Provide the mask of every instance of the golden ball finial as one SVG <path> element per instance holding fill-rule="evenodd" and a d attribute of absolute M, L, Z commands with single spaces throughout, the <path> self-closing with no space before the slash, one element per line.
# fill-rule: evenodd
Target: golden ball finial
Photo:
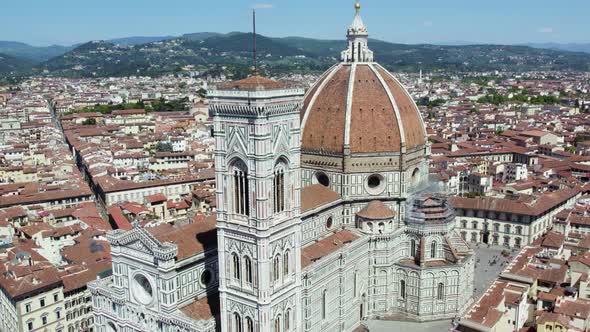
<path fill-rule="evenodd" d="M 357 1 L 355 4 L 355 10 L 358 12 L 359 11 L 361 7 L 359 2 Z"/>

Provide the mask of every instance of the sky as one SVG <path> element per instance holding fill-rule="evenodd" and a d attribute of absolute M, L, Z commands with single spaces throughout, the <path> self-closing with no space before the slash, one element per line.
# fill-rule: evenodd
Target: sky
<path fill-rule="evenodd" d="M 348 25 L 352 21 L 354 0 L 154 0 L 20 0 L 16 1 L 2 0 L 0 15 L 0 41 L 18 41 L 40 46 L 54 44 L 66 45 L 89 41 L 134 36 L 162 36 L 198 32 L 214 32 L 251 31 L 251 9 L 257 8 L 257 33 L 273 37 L 298 36 L 327 39 L 343 39 Z M 361 0 L 361 13 L 372 38 L 401 43 L 446 43 L 465 42 L 511 44 L 538 42 L 577 43 L 590 43 L 589 0 Z"/>

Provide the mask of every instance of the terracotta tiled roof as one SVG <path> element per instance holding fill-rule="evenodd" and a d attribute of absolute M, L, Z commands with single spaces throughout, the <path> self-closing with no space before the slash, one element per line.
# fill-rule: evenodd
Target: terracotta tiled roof
<path fill-rule="evenodd" d="M 64 292 L 67 292 L 85 287 L 86 287 L 87 283 L 97 278 L 97 275 L 102 273 L 105 271 L 109 271 L 112 267 L 111 260 L 105 260 L 100 262 L 91 264 L 83 268 L 78 271 L 69 271 L 61 277 L 63 284 L 64 288 Z"/>
<path fill-rule="evenodd" d="M 406 147 L 411 149 L 425 144 L 426 134 L 419 111 L 410 96 L 397 80 L 388 72 L 378 65 L 357 64 L 352 78 L 350 64 L 341 64 L 331 68 L 309 92 L 304 100 L 302 120 L 302 150 L 312 153 L 343 154 L 347 135 L 351 153 L 396 152 L 401 151 L 401 144 L 404 140 Z M 392 105 L 390 95 L 394 101 Z"/>
<path fill-rule="evenodd" d="M 62 286 L 62 282 L 56 269 L 49 263 L 44 264 L 38 264 L 32 267 L 28 267 L 28 272 L 16 279 L 9 276 L 4 276 L 0 275 L 0 286 L 13 300 L 17 300 L 29 294 L 34 293 L 42 289 L 51 288 L 56 288 Z M 13 271 L 18 269 L 14 268 Z"/>
<path fill-rule="evenodd" d="M 168 242 L 176 244 L 178 248 L 177 260 L 181 260 L 195 255 L 207 250 L 216 249 L 217 245 L 216 224 L 215 216 L 211 216 L 204 220 L 180 226 L 165 224 L 151 228 L 145 228 L 159 241 L 163 243 Z"/>
<path fill-rule="evenodd" d="M 544 292 L 540 292 L 538 296 L 541 300 L 549 302 L 555 302 L 557 298 L 557 295 L 549 293 Z"/>
<path fill-rule="evenodd" d="M 556 248 L 560 248 L 564 243 L 565 239 L 565 235 L 555 232 L 551 231 L 544 235 L 541 245 L 544 247 Z"/>
<path fill-rule="evenodd" d="M 85 235 L 76 238 L 76 244 L 72 246 L 67 246 L 62 249 L 62 256 L 70 263 L 83 265 L 90 265 L 102 261 L 110 261 L 111 256 L 110 253 L 110 242 L 103 240 L 95 240 Z"/>
<path fill-rule="evenodd" d="M 162 180 L 158 180 L 142 182 L 137 182 L 121 180 L 107 176 L 94 177 L 95 182 L 100 186 L 104 193 L 108 193 L 131 190 L 134 189 L 149 188 L 172 184 L 205 181 L 215 179 L 215 171 L 212 167 L 208 169 L 205 169 L 193 175 L 181 178 L 177 178 Z"/>
<path fill-rule="evenodd" d="M 78 189 L 68 189 L 51 191 L 30 193 L 28 194 L 3 197 L 0 201 L 0 207 L 7 207 L 13 205 L 27 205 L 46 202 L 69 199 L 89 197 L 93 194 L 87 184 L 81 183 Z"/>
<path fill-rule="evenodd" d="M 20 228 L 19 231 L 26 235 L 28 238 L 32 238 L 35 235 L 41 232 L 49 231 L 53 231 L 53 227 L 48 224 L 44 223 L 40 222 L 42 223 L 33 223 L 26 226 Z"/>
<path fill-rule="evenodd" d="M 148 202 L 152 204 L 161 203 L 166 202 L 167 200 L 166 196 L 163 194 L 159 193 L 159 194 L 150 195 L 145 197 Z"/>
<path fill-rule="evenodd" d="M 590 252 L 587 252 L 582 255 L 574 256 L 570 257 L 569 261 L 572 263 L 574 262 L 578 262 L 587 266 L 590 267 Z"/>
<path fill-rule="evenodd" d="M 302 268 L 304 268 L 323 257 L 327 256 L 351 242 L 359 238 L 359 236 L 348 230 L 341 230 L 302 249 L 301 260 Z"/>
<path fill-rule="evenodd" d="M 534 201 L 529 204 L 518 200 L 503 199 L 488 197 L 469 198 L 465 197 L 452 197 L 450 200 L 453 207 L 460 209 L 470 209 L 487 211 L 502 212 L 526 215 L 540 215 L 552 208 L 566 201 L 579 193 L 579 189 L 564 189 L 555 192 L 543 194 Z"/>
<path fill-rule="evenodd" d="M 276 90 L 288 88 L 292 85 L 284 82 L 277 81 L 257 75 L 252 75 L 247 78 L 240 80 L 227 83 L 221 84 L 217 87 L 220 90 L 229 90 L 252 91 Z"/>
<path fill-rule="evenodd" d="M 118 229 L 127 230 L 131 230 L 132 226 L 128 219 L 126 218 L 121 209 L 117 206 L 112 206 L 107 209 L 108 214 L 117 228 Z"/>
<path fill-rule="evenodd" d="M 184 314 L 191 318 L 195 320 L 208 320 L 214 317 L 219 316 L 219 309 L 220 307 L 218 294 L 214 294 L 203 298 L 185 306 L 180 309 Z"/>
<path fill-rule="evenodd" d="M 576 299 L 575 301 L 569 300 L 562 301 L 555 309 L 554 312 L 567 315 L 567 316 L 580 318 L 586 320 L 590 315 L 590 301 L 585 299 Z"/>
<path fill-rule="evenodd" d="M 554 259 L 550 262 L 554 264 L 548 264 L 536 258 L 535 255 L 542 251 L 542 248 L 535 246 L 530 246 L 524 248 L 514 259 L 502 273 L 508 278 L 510 274 L 532 279 L 533 280 L 539 280 L 551 283 L 558 284 L 564 282 L 567 276 L 568 266 Z"/>
<path fill-rule="evenodd" d="M 543 312 L 537 319 L 537 324 L 544 324 L 548 322 L 557 322 L 566 327 L 570 327 L 569 326 L 571 319 L 565 315 L 556 313 L 548 312 Z"/>
<path fill-rule="evenodd" d="M 356 213 L 357 216 L 367 219 L 371 219 L 376 220 L 393 218 L 396 213 L 386 206 L 383 202 L 376 200 L 369 202 L 365 208 Z"/>
<path fill-rule="evenodd" d="M 302 212 L 304 212 L 332 202 L 341 198 L 339 194 L 320 184 L 304 187 L 301 191 L 301 208 Z"/>
<path fill-rule="evenodd" d="M 503 293 L 504 289 L 508 284 L 507 282 L 495 281 L 482 297 L 477 301 L 472 306 L 465 315 L 463 319 L 478 323 L 487 327 L 492 327 L 499 321 L 502 316 L 503 312 L 499 311 L 497 308 L 503 298 Z"/>

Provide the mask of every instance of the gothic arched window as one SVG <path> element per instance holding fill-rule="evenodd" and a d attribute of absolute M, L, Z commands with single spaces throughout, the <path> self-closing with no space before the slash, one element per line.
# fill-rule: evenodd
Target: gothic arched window
<path fill-rule="evenodd" d="M 249 216 L 249 189 L 248 176 L 247 171 L 245 165 L 241 162 L 239 162 L 234 165 L 232 175 L 233 181 L 234 203 L 233 209 L 234 213 L 242 215 Z"/>
<path fill-rule="evenodd" d="M 244 260 L 245 278 L 246 282 L 251 283 L 253 282 L 252 265 L 251 259 L 247 256 L 246 257 L 245 255 Z"/>
<path fill-rule="evenodd" d="M 246 317 L 245 321 L 246 323 L 246 332 L 254 332 L 254 326 L 253 321 L 250 317 Z"/>
<path fill-rule="evenodd" d="M 236 332 L 242 332 L 242 320 L 240 315 L 236 312 L 234 312 L 233 317 L 234 329 L 232 329 Z"/>
<path fill-rule="evenodd" d="M 415 239 L 412 239 L 410 242 L 410 256 L 412 257 L 416 257 L 416 243 Z"/>
<path fill-rule="evenodd" d="M 281 327 L 280 316 L 278 316 L 275 318 L 274 325 L 274 330 L 275 332 L 279 332 L 281 331 Z"/>
<path fill-rule="evenodd" d="M 232 255 L 232 266 L 233 278 L 239 280 L 240 280 L 240 259 L 238 255 L 234 253 Z"/>
<path fill-rule="evenodd" d="M 437 245 L 436 241 L 433 241 L 431 244 L 431 258 L 435 258 L 436 257 Z"/>
<path fill-rule="evenodd" d="M 283 275 L 288 276 L 290 268 L 289 265 L 290 262 L 289 257 L 290 253 L 288 249 L 284 254 L 283 257 Z"/>
<path fill-rule="evenodd" d="M 274 259 L 273 262 L 273 281 L 275 282 L 279 281 L 280 275 L 280 267 L 281 269 L 280 262 L 280 256 L 281 255 L 277 254 Z"/>
<path fill-rule="evenodd" d="M 438 285 L 437 294 L 437 299 L 439 300 L 443 300 L 444 298 L 444 285 L 443 283 L 439 283 Z"/>
<path fill-rule="evenodd" d="M 322 308 L 321 306 L 322 312 L 322 319 L 326 319 L 327 313 L 327 290 L 324 290 L 322 294 Z"/>
<path fill-rule="evenodd" d="M 273 209 L 275 213 L 285 211 L 285 200 L 286 202 L 285 195 L 285 168 L 284 163 L 280 162 L 275 169 L 273 179 L 273 195 L 274 209 Z"/>
<path fill-rule="evenodd" d="M 290 330 L 291 309 L 289 309 L 285 312 L 284 321 L 284 331 L 287 332 Z"/>
<path fill-rule="evenodd" d="M 400 297 L 403 299 L 407 298 L 406 297 L 406 284 L 404 280 L 400 280 Z"/>

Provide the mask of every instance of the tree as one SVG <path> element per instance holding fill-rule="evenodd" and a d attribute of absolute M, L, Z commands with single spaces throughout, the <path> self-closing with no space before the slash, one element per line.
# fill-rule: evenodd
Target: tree
<path fill-rule="evenodd" d="M 201 88 L 198 90 L 197 91 L 197 95 L 201 98 L 206 98 L 207 94 L 207 91 L 205 89 Z"/>
<path fill-rule="evenodd" d="M 427 106 L 429 102 L 429 98 L 427 97 L 421 97 L 419 100 L 418 98 L 417 105 L 422 106 Z"/>
<path fill-rule="evenodd" d="M 506 102 L 508 98 L 502 95 L 494 93 L 495 94 L 489 94 L 484 97 L 480 98 L 479 97 L 478 103 L 485 104 L 490 104 L 499 105 Z"/>
<path fill-rule="evenodd" d="M 586 140 L 586 137 L 585 137 L 581 135 L 577 135 L 574 140 L 573 143 L 573 145 L 577 147 L 577 144 Z"/>
<path fill-rule="evenodd" d="M 167 102 L 163 97 L 157 100 L 153 101 L 151 106 L 153 111 L 158 112 L 166 112 L 170 111 L 179 112 L 188 111 L 188 98 L 186 97 L 184 98 Z"/>
<path fill-rule="evenodd" d="M 94 118 L 89 118 L 85 119 L 82 123 L 84 125 L 96 125 L 96 119 Z"/>
<path fill-rule="evenodd" d="M 443 99 L 434 99 L 436 100 L 429 101 L 427 105 L 428 108 L 431 109 L 435 107 L 438 107 L 444 104 L 445 102 L 445 100 Z"/>
<path fill-rule="evenodd" d="M 565 148 L 565 151 L 571 153 L 575 153 L 576 151 L 576 147 L 572 146 L 569 146 Z"/>

